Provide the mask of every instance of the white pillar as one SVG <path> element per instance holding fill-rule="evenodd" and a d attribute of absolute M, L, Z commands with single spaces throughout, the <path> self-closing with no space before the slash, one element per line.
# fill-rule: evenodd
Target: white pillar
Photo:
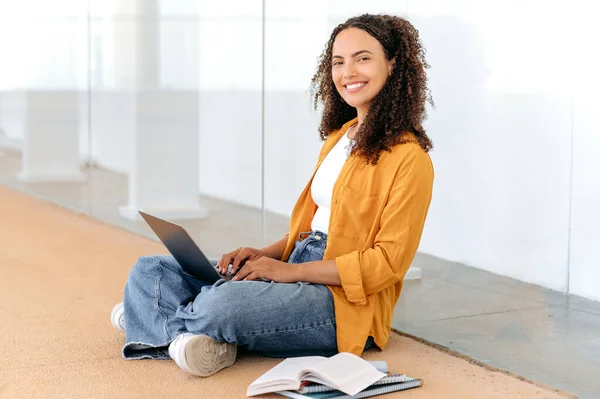
<path fill-rule="evenodd" d="M 200 218 L 208 216 L 208 210 L 199 206 L 198 123 L 198 92 L 192 91 L 146 90 L 137 93 L 136 126 L 132 164 L 129 180 L 129 204 L 120 209 L 122 215 L 131 219 L 138 218 L 137 210 L 143 210 L 156 216 L 173 219 L 182 218 Z"/>
<path fill-rule="evenodd" d="M 153 215 L 170 219 L 187 218 L 202 218 L 208 216 L 208 210 L 199 205 L 199 148 L 198 144 L 199 108 L 197 87 L 186 90 L 172 90 L 161 88 L 160 75 L 159 19 L 157 0 L 137 0 L 136 5 L 137 22 L 133 29 L 135 60 L 135 126 L 129 178 L 129 203 L 119 209 L 123 216 L 132 219 L 139 219 L 138 210 L 142 210 Z M 195 54 L 178 54 L 182 62 L 186 62 L 191 57 L 197 57 L 197 45 Z M 122 47 L 118 52 L 124 52 Z"/>
<path fill-rule="evenodd" d="M 86 181 L 87 175 L 80 170 L 81 162 L 79 148 L 79 92 L 75 90 L 62 91 L 56 90 L 46 90 L 44 91 L 25 91 L 25 98 L 26 105 L 22 163 L 22 170 L 18 175 L 19 180 L 29 182 L 52 181 Z"/>

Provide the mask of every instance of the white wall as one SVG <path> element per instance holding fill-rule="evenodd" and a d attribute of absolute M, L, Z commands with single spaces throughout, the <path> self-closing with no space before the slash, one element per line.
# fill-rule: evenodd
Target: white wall
<path fill-rule="evenodd" d="M 596 99 L 589 98 L 588 100 L 582 99 L 574 104 L 573 165 L 573 174 L 571 204 L 570 269 L 570 292 L 600 301 L 600 233 L 599 229 L 600 221 L 600 124 L 598 117 L 598 107 Z"/>
<path fill-rule="evenodd" d="M 598 117 L 598 93 L 600 93 L 600 53 L 594 50 L 590 43 L 600 37 L 600 28 L 594 14 L 582 0 L 573 4 L 572 16 L 575 21 L 573 33 L 578 39 L 573 41 L 574 69 L 573 77 L 574 81 L 573 125 L 572 149 L 573 155 L 573 173 L 571 197 L 570 262 L 569 289 L 572 293 L 600 301 L 600 266 L 600 233 L 598 229 L 600 225 L 600 144 L 600 121 Z"/>
<path fill-rule="evenodd" d="M 531 38 L 527 39 L 529 26 L 519 21 L 511 22 L 511 35 L 506 35 L 506 23 L 490 26 L 490 10 L 455 11 L 437 16 L 427 2 L 421 3 L 411 9 L 411 19 L 420 31 L 431 66 L 430 81 L 436 105 L 425 125 L 436 146 L 432 154 L 436 170 L 435 190 L 427 225 L 420 249 L 425 252 L 497 273 L 563 291 L 567 290 L 570 171 L 571 100 L 569 92 L 555 91 L 548 82 L 540 81 L 538 74 L 557 67 L 550 65 L 533 68 L 529 64 L 538 62 L 536 57 L 545 58 L 544 47 Z M 535 54 L 525 51 L 525 47 L 536 48 Z"/>

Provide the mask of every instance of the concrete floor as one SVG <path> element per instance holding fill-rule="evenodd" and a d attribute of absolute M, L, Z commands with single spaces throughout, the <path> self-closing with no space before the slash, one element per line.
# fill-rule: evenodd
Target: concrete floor
<path fill-rule="evenodd" d="M 578 395 L 582 398 L 600 399 L 600 303 L 560 293 L 419 253 L 413 265 L 423 269 L 423 279 L 406 281 L 401 298 L 396 307 L 393 327 L 471 357 L 484 363 L 507 370 L 522 376 Z M 88 169 L 90 180 L 86 183 L 58 183 L 28 184 L 17 181 L 15 177 L 20 168 L 20 156 L 5 152 L 0 158 L 0 183 L 19 190 L 154 239 L 154 235 L 144 223 L 126 220 L 119 215 L 117 207 L 127 202 L 127 180 L 125 176 L 97 169 Z M 287 230 L 288 219 L 279 215 L 264 214 L 259 210 L 202 196 L 201 203 L 211 211 L 207 219 L 180 221 L 210 257 L 216 257 L 240 245 L 261 246 L 263 242 L 271 242 L 281 237 Z"/>

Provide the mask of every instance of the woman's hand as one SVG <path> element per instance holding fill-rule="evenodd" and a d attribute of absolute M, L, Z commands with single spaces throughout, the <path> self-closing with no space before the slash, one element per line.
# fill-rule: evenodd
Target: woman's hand
<path fill-rule="evenodd" d="M 267 257 L 262 257 L 255 260 L 247 261 L 243 268 L 241 269 L 233 279 L 234 281 L 245 280 L 251 280 L 264 279 L 282 283 L 291 283 L 300 281 L 299 272 L 299 266 L 296 264 L 292 264 Z"/>
<path fill-rule="evenodd" d="M 267 256 L 265 252 L 261 250 L 253 248 L 245 247 L 241 247 L 231 252 L 223 255 L 219 261 L 218 260 L 217 267 L 221 274 L 226 274 L 228 270 L 229 265 L 232 264 L 232 274 L 236 274 L 239 268 L 243 266 L 248 261 L 256 260 L 262 257 L 266 257 Z"/>

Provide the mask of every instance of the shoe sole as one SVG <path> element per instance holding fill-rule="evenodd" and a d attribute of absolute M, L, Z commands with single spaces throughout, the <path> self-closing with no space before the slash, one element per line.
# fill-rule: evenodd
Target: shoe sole
<path fill-rule="evenodd" d="M 216 342 L 208 336 L 204 335 L 199 335 L 191 340 L 185 347 L 185 358 L 187 369 L 193 374 L 204 377 L 212 375 L 221 370 L 234 364 L 237 353 L 237 346 L 233 344 Z"/>
<path fill-rule="evenodd" d="M 111 313 L 111 323 L 114 328 L 122 332 L 126 332 L 123 326 L 119 323 L 122 313 L 123 315 L 124 311 L 122 304 L 117 304 L 113 309 Z M 117 313 L 118 315 L 118 320 L 117 317 Z"/>

